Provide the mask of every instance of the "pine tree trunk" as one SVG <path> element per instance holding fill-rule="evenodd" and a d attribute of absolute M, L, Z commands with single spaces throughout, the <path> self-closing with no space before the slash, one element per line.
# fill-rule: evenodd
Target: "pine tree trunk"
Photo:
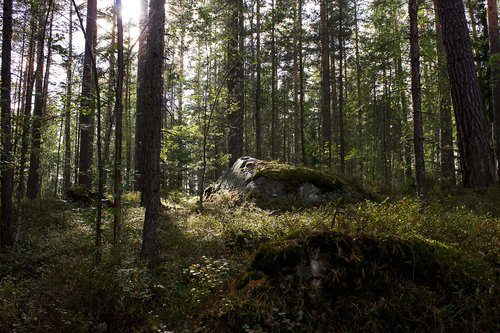
<path fill-rule="evenodd" d="M 0 247 L 4 248 L 13 245 L 12 227 L 13 221 L 13 207 L 12 198 L 14 173 L 12 161 L 12 140 L 11 99 L 11 62 L 12 40 L 12 17 L 13 11 L 12 4 L 12 0 L 3 0 L 3 7 L 2 47 L 1 66 L 1 81 L 0 85 L 1 107 L 1 120 L 0 118 L 2 132 L 1 139 L 0 165 L 3 167 L 0 170 L 0 184 L 1 188 L 0 197 Z"/>
<path fill-rule="evenodd" d="M 277 120 L 279 117 L 276 103 L 277 101 L 277 65 L 276 42 L 276 13 L 275 0 L 272 0 L 271 15 L 272 15 L 271 32 L 271 159 L 275 160 L 277 157 Z"/>
<path fill-rule="evenodd" d="M 420 65 L 419 44 L 418 19 L 418 0 L 409 0 L 410 34 L 410 47 L 411 69 L 411 85 L 413 108 L 414 142 L 415 162 L 416 186 L 418 195 L 424 195 L 426 190 L 425 181 L 424 145 L 423 122 L 422 118 L 421 101 Z"/>
<path fill-rule="evenodd" d="M 69 5 L 70 9 L 69 14 L 69 35 L 68 58 L 66 64 L 66 85 L 65 108 L 64 137 L 65 150 L 64 155 L 64 160 L 63 179 L 62 190 L 63 198 L 67 198 L 67 192 L 71 185 L 71 125 L 72 103 L 73 71 L 73 7 L 70 0 Z"/>
<path fill-rule="evenodd" d="M 436 15 L 435 23 L 436 37 L 437 64 L 439 76 L 438 86 L 439 96 L 440 130 L 440 145 L 441 155 L 440 161 L 441 165 L 440 170 L 441 178 L 446 181 L 454 184 L 456 175 L 453 144 L 453 131 L 450 89 L 446 61 L 446 56 L 443 41 L 443 36 L 442 27 L 438 17 L 437 8 L 437 0 L 433 0 L 434 8 Z"/>
<path fill-rule="evenodd" d="M 359 32 L 358 11 L 358 7 L 357 0 L 354 0 L 355 28 L 354 32 L 355 34 L 355 52 L 356 74 L 356 107 L 358 108 L 357 113 L 357 121 L 358 153 L 358 174 L 357 176 L 361 179 L 363 179 L 364 169 L 364 152 L 363 131 L 363 119 L 361 83 L 361 67 L 359 49 Z"/>
<path fill-rule="evenodd" d="M 88 0 L 87 6 L 86 27 L 86 39 L 87 39 L 84 56 L 84 67 L 82 81 L 81 105 L 79 125 L 80 129 L 79 176 L 78 183 L 90 191 L 92 187 L 92 174 L 93 152 L 94 141 L 95 103 L 94 92 L 96 88 L 95 86 L 92 59 L 96 45 L 96 31 L 97 7 L 96 0 Z"/>
<path fill-rule="evenodd" d="M 51 0 L 48 7 L 39 7 L 39 17 L 42 18 L 45 13 L 45 19 L 41 19 L 41 25 L 38 31 L 37 44 L 37 67 L 35 75 L 35 97 L 33 113 L 30 161 L 27 183 L 27 198 L 34 199 L 39 195 L 40 189 L 40 165 L 41 143 L 41 128 L 43 115 L 45 106 L 46 94 L 45 83 L 47 79 L 44 75 L 44 66 L 45 35 L 50 13 L 52 9 L 52 2 Z M 48 40 L 51 41 L 52 21 L 50 23 Z M 47 59 L 47 69 L 50 62 L 50 57 L 48 54 Z M 51 47 L 48 44 L 48 49 Z M 48 71 L 45 75 L 48 76 Z"/>
<path fill-rule="evenodd" d="M 145 90 L 144 86 L 146 83 L 145 74 L 146 40 L 146 34 L 148 27 L 148 0 L 141 0 L 140 28 L 142 33 L 139 40 L 139 44 L 137 72 L 137 85 L 136 108 L 135 144 L 135 184 L 134 189 L 141 192 L 141 205 L 143 206 L 143 198 L 142 176 L 144 165 L 143 151 L 144 131 L 144 114 L 146 110 L 143 109 L 145 104 Z"/>
<path fill-rule="evenodd" d="M 464 5 L 461 0 L 437 0 L 439 16 L 442 24 L 444 44 L 447 56 L 448 71 L 451 85 L 451 92 L 457 127 L 463 185 L 470 188 L 490 185 L 495 182 L 496 177 L 489 153 L 487 135 L 483 112 L 483 107 L 477 74 L 475 69 L 470 40 L 468 32 Z"/>
<path fill-rule="evenodd" d="M 123 38 L 122 7 L 121 0 L 116 0 L 115 6 L 116 10 L 117 26 L 117 48 L 118 52 L 117 61 L 117 79 L 115 99 L 115 115 L 116 119 L 115 136 L 115 154 L 114 177 L 114 208 L 113 239 L 115 244 L 119 241 L 122 221 L 121 203 L 122 185 L 122 130 L 123 108 L 123 93 L 124 71 L 124 47 Z"/>
<path fill-rule="evenodd" d="M 322 76 L 321 85 L 321 136 L 320 145 L 322 160 L 327 160 L 324 162 L 329 169 L 331 166 L 331 143 L 332 139 L 331 130 L 331 113 L 330 106 L 331 102 L 330 97 L 330 80 L 329 37 L 327 21 L 328 23 L 327 5 L 326 0 L 320 0 L 320 25 L 321 47 L 321 78 Z"/>
<path fill-rule="evenodd" d="M 231 165 L 240 157 L 243 155 L 243 110 L 240 101 L 240 95 L 242 94 L 240 80 L 244 80 L 241 76 L 242 66 L 242 51 L 239 44 L 240 39 L 243 39 L 243 31 L 240 30 L 240 13 L 241 9 L 239 0 L 233 0 L 231 3 L 231 16 L 228 23 L 229 40 L 227 52 L 228 66 L 228 74 L 226 83 L 229 95 L 229 109 L 228 122 L 229 126 L 228 139 L 228 152 L 231 156 L 229 163 Z"/>
<path fill-rule="evenodd" d="M 500 179 L 500 41 L 498 21 L 498 9 L 496 0 L 488 0 L 487 7 L 488 29 L 490 52 L 491 74 L 492 103 L 493 107 L 494 129 L 495 150 L 497 179 Z"/>
<path fill-rule="evenodd" d="M 144 140 L 143 151 L 144 165 L 142 181 L 143 187 L 145 210 L 141 255 L 146 260 L 150 269 L 155 265 L 156 231 L 159 217 L 160 197 L 160 157 L 162 110 L 162 93 L 163 71 L 164 39 L 165 5 L 165 0 L 151 0 L 150 3 L 146 53 L 145 58 L 144 74 L 148 79 L 143 82 L 145 96 L 143 108 L 144 112 Z"/>
<path fill-rule="evenodd" d="M 345 174 L 345 146 L 344 113 L 344 76 L 343 68 L 344 62 L 344 28 L 343 24 L 344 16 L 343 11 L 344 13 L 344 3 L 340 0 L 339 7 L 339 38 L 338 36 L 339 44 L 339 103 L 338 115 L 339 117 L 339 142 L 340 150 L 339 154 L 340 160 L 340 171 Z"/>
<path fill-rule="evenodd" d="M 261 61 L 261 13 L 260 8 L 261 4 L 261 0 L 256 0 L 256 34 L 257 32 L 256 41 L 256 80 L 255 103 L 255 132 L 256 158 L 258 159 L 262 158 L 262 139 L 261 116 L 261 66 L 262 68 Z"/>

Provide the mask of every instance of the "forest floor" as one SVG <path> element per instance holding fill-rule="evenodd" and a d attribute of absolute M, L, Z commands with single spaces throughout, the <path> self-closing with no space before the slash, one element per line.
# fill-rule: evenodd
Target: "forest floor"
<path fill-rule="evenodd" d="M 237 206 L 230 202 L 207 202 L 203 212 L 197 211 L 195 199 L 172 194 L 163 199 L 158 235 L 158 267 L 152 272 L 139 263 L 143 211 L 138 205 L 138 193 L 127 193 L 124 198 L 124 221 L 121 243 L 116 247 L 112 246 L 112 210 L 106 209 L 104 219 L 104 246 L 101 264 L 95 264 L 94 241 L 95 209 L 57 200 L 40 200 L 24 203 L 20 245 L 16 252 L 0 253 L 0 332 L 200 332 L 373 331 L 500 331 L 499 287 L 500 263 L 500 188 L 491 188 L 478 191 L 455 190 L 432 194 L 424 203 L 414 198 L 405 197 L 383 201 L 341 205 L 336 204 L 299 211 L 281 213 L 262 210 L 250 204 Z M 302 249 L 312 243 L 312 239 L 326 239 L 351 246 L 349 256 L 343 255 L 342 268 L 329 286 L 305 295 L 292 290 L 316 287 L 293 285 L 292 281 L 305 282 L 270 266 L 290 265 L 290 252 L 303 259 Z M 377 254 L 365 252 L 375 248 L 379 251 L 383 242 L 385 259 L 392 263 L 391 254 L 403 253 L 404 261 L 388 270 Z M 343 281 L 343 294 L 331 286 L 345 272 L 350 272 L 349 279 L 359 279 L 361 285 L 346 287 Z M 427 273 L 426 262 L 435 266 L 436 279 L 425 275 L 426 284 L 420 285 L 415 266 Z M 410 277 L 402 282 L 403 273 L 396 270 L 409 263 L 414 267 Z M 366 285 L 372 286 L 383 285 L 382 291 L 373 294 Z M 336 307 L 335 311 L 319 312 L 312 307 Z M 426 253 L 423 264 L 417 261 L 419 248 Z M 404 249 L 411 249 L 412 258 L 405 258 Z M 259 264 L 257 252 L 268 261 Z M 367 273 L 369 267 L 386 273 Z M 360 292 L 370 298 L 355 299 Z M 267 245 L 274 253 L 263 252 Z M 335 251 L 339 253 L 346 250 L 339 246 Z M 339 310 L 349 309 L 349 316 Z M 321 293 L 327 293 L 327 304 Z M 329 253 L 331 259 L 339 254 Z"/>

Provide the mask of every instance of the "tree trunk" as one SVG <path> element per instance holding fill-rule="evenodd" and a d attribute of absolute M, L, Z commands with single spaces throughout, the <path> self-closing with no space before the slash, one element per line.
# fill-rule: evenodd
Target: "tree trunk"
<path fill-rule="evenodd" d="M 232 165 L 237 159 L 243 155 L 243 110 L 240 101 L 240 95 L 242 94 L 240 80 L 244 80 L 241 75 L 242 67 L 242 50 L 238 42 L 243 38 L 243 32 L 240 27 L 240 11 L 242 11 L 240 0 L 233 0 L 231 3 L 231 16 L 228 25 L 229 37 L 227 53 L 228 66 L 228 74 L 226 83 L 229 95 L 229 109 L 228 122 L 229 126 L 228 139 L 228 153 L 231 155 L 229 165 Z"/>
<path fill-rule="evenodd" d="M 12 17 L 13 11 L 12 4 L 12 0 L 3 0 L 3 7 L 2 47 L 1 66 L 1 81 L 0 85 L 1 95 L 1 130 L 2 128 L 0 163 L 2 167 L 0 170 L 0 184 L 1 188 L 0 199 L 0 247 L 4 248 L 13 245 L 12 227 L 13 221 L 13 208 L 12 197 L 14 172 L 12 164 L 12 146 L 11 95 L 11 62 L 12 40 Z"/>
<path fill-rule="evenodd" d="M 72 103 L 73 71 L 73 7 L 70 0 L 69 7 L 70 7 L 69 16 L 69 36 L 68 57 L 66 63 L 66 85 L 65 108 L 64 137 L 65 148 L 64 157 L 63 179 L 62 190 L 63 198 L 67 198 L 67 192 L 71 185 L 71 125 Z"/>
<path fill-rule="evenodd" d="M 446 56 L 443 41 L 443 34 L 437 11 L 437 0 L 433 0 L 434 8 L 436 15 L 435 23 L 436 35 L 437 64 L 439 76 L 438 86 L 439 96 L 440 130 L 440 148 L 441 152 L 440 161 L 441 164 L 440 169 L 441 178 L 447 182 L 454 184 L 456 175 L 455 166 L 453 144 L 453 131 L 450 89 L 446 61 Z"/>
<path fill-rule="evenodd" d="M 113 100 L 117 101 L 115 96 L 117 88 L 115 85 L 119 84 L 115 80 L 115 50 L 117 49 L 116 40 L 116 26 L 117 16 L 116 7 L 112 11 L 112 20 L 111 37 L 109 49 L 110 49 L 109 60 L 108 67 L 109 65 L 109 71 L 107 93 L 107 101 L 106 114 L 104 120 L 104 136 L 103 141 L 104 145 L 103 150 L 104 155 L 107 159 L 105 163 L 111 165 L 111 159 L 107 158 L 110 155 L 113 127 L 116 117 L 114 113 L 116 110 L 116 105 L 113 105 Z M 104 184 L 106 184 L 108 175 L 107 171 L 108 167 L 105 167 L 103 177 Z M 116 0 L 115 1 L 115 6 L 117 6 Z"/>
<path fill-rule="evenodd" d="M 148 32 L 148 0 L 141 0 L 140 27 L 142 33 L 139 40 L 139 44 L 137 72 L 137 85 L 136 108 L 135 146 L 135 184 L 134 189 L 141 192 L 141 205 L 144 205 L 143 198 L 142 176 L 144 164 L 143 152 L 144 130 L 144 115 L 146 110 L 143 109 L 146 103 L 145 98 L 146 92 L 144 86 L 146 83 L 145 74 L 145 65 L 147 37 L 145 32 Z"/>
<path fill-rule="evenodd" d="M 469 188 L 492 185 L 496 179 L 493 165 L 490 158 L 481 97 L 478 79 L 473 60 L 470 38 L 468 32 L 464 5 L 461 0 L 437 0 L 438 11 L 443 30 L 443 39 L 447 57 L 448 69 L 451 87 L 451 92 L 457 127 L 463 185 Z"/>
<path fill-rule="evenodd" d="M 256 41 L 256 80 L 255 103 L 255 133 L 256 137 L 255 141 L 256 149 L 256 158 L 258 159 L 262 158 L 262 140 L 261 117 L 261 66 L 262 68 L 261 61 L 261 13 L 260 8 L 261 4 L 261 0 L 256 0 L 256 34 L 257 32 Z"/>
<path fill-rule="evenodd" d="M 86 38 L 88 43 L 85 48 L 84 59 L 84 67 L 82 81 L 80 120 L 80 130 L 79 175 L 78 183 L 90 191 L 92 187 L 92 170 L 94 137 L 95 107 L 95 101 L 94 94 L 95 88 L 92 58 L 96 47 L 96 36 L 97 0 L 87 0 Z"/>
<path fill-rule="evenodd" d="M 329 44 L 328 21 L 327 7 L 326 0 L 320 0 L 320 25 L 321 47 L 321 75 L 322 79 L 321 84 L 321 134 L 320 147 L 322 160 L 326 159 L 326 165 L 329 169 L 331 166 L 331 146 L 332 142 L 331 127 L 331 113 L 330 106 L 331 102 L 330 97 L 330 73 Z"/>
<path fill-rule="evenodd" d="M 339 121 L 339 127 L 340 161 L 340 171 L 345 174 L 345 145 L 344 112 L 344 81 L 343 72 L 344 44 L 344 31 L 343 22 L 344 18 L 343 14 L 344 8 L 343 9 L 344 3 L 340 0 L 339 7 L 339 69 L 339 107 L 338 111 Z"/>
<path fill-rule="evenodd" d="M 414 142 L 415 162 L 416 182 L 417 194 L 421 196 L 425 194 L 426 189 L 425 182 L 424 144 L 423 123 L 421 105 L 420 61 L 419 48 L 418 15 L 418 0 L 409 0 L 410 34 L 410 47 L 411 69 L 411 85 L 413 108 Z"/>
<path fill-rule="evenodd" d="M 114 208 L 113 239 L 115 244 L 119 241 L 120 237 L 122 214 L 121 215 L 122 173 L 122 129 L 123 107 L 123 92 L 124 70 L 124 51 L 122 14 L 122 5 L 121 0 L 116 0 L 115 7 L 117 22 L 117 48 L 118 52 L 117 59 L 117 80 L 115 96 L 115 115 L 116 119 L 115 136 L 115 155 L 114 178 Z"/>
<path fill-rule="evenodd" d="M 357 113 L 357 120 L 358 152 L 358 168 L 359 168 L 357 176 L 361 179 L 363 179 L 364 167 L 364 152 L 363 131 L 363 117 L 361 87 L 361 67 L 359 49 L 359 32 L 358 11 L 358 7 L 357 0 L 354 0 L 355 30 L 354 29 L 355 37 L 355 52 L 356 74 L 356 107 L 358 108 Z"/>
<path fill-rule="evenodd" d="M 145 57 L 144 75 L 149 79 L 143 82 L 145 96 L 143 108 L 144 112 L 144 143 L 143 148 L 144 166 L 142 179 L 144 196 L 145 210 L 141 255 L 146 260 L 151 269 L 154 265 L 156 238 L 156 232 L 159 215 L 160 199 L 160 150 L 161 140 L 162 106 L 163 63 L 164 49 L 165 0 L 150 0 L 149 21 L 147 40 L 147 51 Z"/>
<path fill-rule="evenodd" d="M 277 126 L 278 112 L 276 103 L 277 101 L 277 65 L 276 42 L 276 11 L 275 0 L 272 0 L 271 15 L 271 70 L 271 159 L 275 160 L 277 157 Z"/>
<path fill-rule="evenodd" d="M 496 165 L 497 179 L 500 179 L 500 41 L 498 21 L 498 9 L 496 0 L 488 0 L 487 7 L 488 28 L 488 32 L 490 51 L 491 75 L 492 103 L 493 107 L 494 129 L 495 152 L 496 158 Z"/>
<path fill-rule="evenodd" d="M 33 113 L 31 146 L 30 157 L 30 162 L 27 183 L 27 198 L 34 199 L 39 195 L 40 189 L 40 173 L 41 133 L 42 120 L 45 106 L 45 101 L 47 96 L 44 82 L 47 81 L 48 72 L 44 73 L 44 60 L 45 40 L 46 29 L 52 7 L 52 0 L 47 7 L 44 6 L 38 7 L 40 19 L 45 13 L 45 19 L 41 20 L 41 24 L 38 31 L 37 44 L 37 68 L 35 74 L 35 97 Z M 52 21 L 51 19 L 48 39 L 50 44 L 52 29 Z M 50 62 L 50 54 L 47 57 L 47 69 Z M 48 45 L 48 49 L 50 49 L 50 45 Z"/>

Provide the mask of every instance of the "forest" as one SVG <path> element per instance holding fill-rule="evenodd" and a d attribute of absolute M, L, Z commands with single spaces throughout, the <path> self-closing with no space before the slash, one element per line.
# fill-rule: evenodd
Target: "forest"
<path fill-rule="evenodd" d="M 0 332 L 500 332 L 500 69 L 500 37 L 497 0 L 2 0 L 1 18 L 0 213 Z"/>

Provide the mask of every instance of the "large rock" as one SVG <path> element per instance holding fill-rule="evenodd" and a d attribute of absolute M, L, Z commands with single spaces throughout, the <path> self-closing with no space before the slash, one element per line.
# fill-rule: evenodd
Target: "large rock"
<path fill-rule="evenodd" d="M 261 160 L 250 157 L 240 157 L 217 183 L 206 191 L 207 194 L 228 192 L 235 193 L 245 200 L 254 200 L 257 205 L 262 208 L 288 210 L 288 209 L 306 207 L 323 204 L 338 198 L 351 199 L 358 196 L 347 182 L 332 176 L 328 176 L 310 168 L 296 167 L 280 163 Z"/>

